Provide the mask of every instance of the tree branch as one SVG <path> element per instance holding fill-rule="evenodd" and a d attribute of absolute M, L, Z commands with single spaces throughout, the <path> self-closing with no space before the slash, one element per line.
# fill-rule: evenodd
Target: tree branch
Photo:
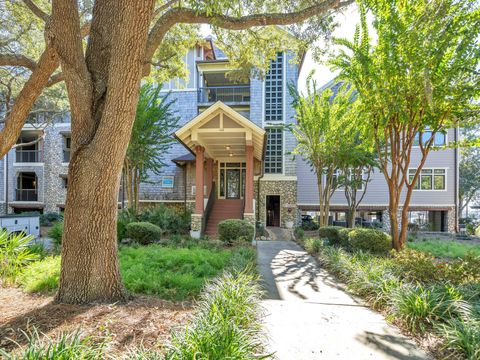
<path fill-rule="evenodd" d="M 2 158 L 16 142 L 19 136 L 30 111 L 34 103 L 48 82 L 52 74 L 59 65 L 59 59 L 53 47 L 47 46 L 36 67 L 22 89 L 20 93 L 15 100 L 11 111 L 6 118 L 4 127 L 0 132 L 0 158 Z"/>
<path fill-rule="evenodd" d="M 49 15 L 42 10 L 31 0 L 22 0 L 26 6 L 30 9 L 32 13 L 45 22 L 47 22 L 49 19 Z"/>
<path fill-rule="evenodd" d="M 37 63 L 33 60 L 23 55 L 17 54 L 0 54 L 0 66 L 13 66 L 24 67 L 29 69 L 32 71 L 37 67 Z"/>
<path fill-rule="evenodd" d="M 178 23 L 195 24 L 211 24 L 225 29 L 234 30 L 242 30 L 257 26 L 280 25 L 287 25 L 302 22 L 312 17 L 324 14 L 329 10 L 336 9 L 346 6 L 354 2 L 354 0 L 326 0 L 317 4 L 296 12 L 286 13 L 269 13 L 248 15 L 240 17 L 234 17 L 216 13 L 210 14 L 203 12 L 197 12 L 191 9 L 183 8 L 174 8 L 167 11 L 160 17 L 150 31 L 146 52 L 146 63 L 150 62 L 151 58 L 163 39 L 165 35 L 172 26 Z"/>

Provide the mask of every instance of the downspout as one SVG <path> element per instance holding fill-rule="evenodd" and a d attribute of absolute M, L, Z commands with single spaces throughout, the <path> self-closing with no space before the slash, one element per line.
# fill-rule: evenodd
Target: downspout
<path fill-rule="evenodd" d="M 6 215 L 8 215 L 9 197 L 9 152 L 7 152 L 5 156 L 5 177 L 6 181 L 5 186 L 5 211 Z"/>
<path fill-rule="evenodd" d="M 256 220 L 258 224 L 260 221 L 260 196 L 261 180 L 264 176 L 264 161 L 266 149 L 267 138 L 267 134 L 265 132 L 264 139 L 264 143 L 262 151 L 261 168 L 261 174 L 257 180 L 257 211 L 256 215 L 257 219 Z"/>
<path fill-rule="evenodd" d="M 187 212 L 187 163 L 186 161 L 183 167 L 184 167 L 184 214 L 188 213 Z"/>

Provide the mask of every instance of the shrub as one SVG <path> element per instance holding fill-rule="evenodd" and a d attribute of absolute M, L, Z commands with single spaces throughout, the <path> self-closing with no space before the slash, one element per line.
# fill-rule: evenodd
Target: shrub
<path fill-rule="evenodd" d="M 128 224 L 127 223 L 125 231 L 125 236 L 132 239 L 136 241 L 140 244 L 145 245 L 152 243 L 160 239 L 162 232 L 161 228 L 156 225 L 146 222 L 132 222 Z"/>
<path fill-rule="evenodd" d="M 379 254 L 387 254 L 391 248 L 391 237 L 387 234 L 381 231 L 373 229 L 365 229 L 357 228 L 349 233 L 349 243 L 352 249 L 357 250 L 370 251 L 368 252 Z"/>
<path fill-rule="evenodd" d="M 59 222 L 54 223 L 53 227 L 48 231 L 48 236 L 52 239 L 52 243 L 56 252 L 60 251 L 62 241 L 63 233 L 63 229 L 64 225 L 63 221 L 59 221 Z"/>
<path fill-rule="evenodd" d="M 138 221 L 149 222 L 156 225 L 162 229 L 165 233 L 170 234 L 187 234 L 190 226 L 191 214 L 188 212 L 184 214 L 181 214 L 170 208 L 164 205 L 160 205 L 146 210 L 138 215 Z"/>
<path fill-rule="evenodd" d="M 442 337 L 443 341 L 443 348 L 445 349 L 454 350 L 459 355 L 458 358 L 463 357 L 462 354 L 468 359 L 480 359 L 480 320 L 472 318 L 467 320 L 461 319 L 450 319 L 446 324 L 442 324 L 437 327 L 438 335 Z"/>
<path fill-rule="evenodd" d="M 63 215 L 59 213 L 53 212 L 47 212 L 49 213 L 41 214 L 39 215 L 40 225 L 43 226 L 52 226 L 55 222 L 62 221 L 63 219 Z"/>
<path fill-rule="evenodd" d="M 29 247 L 30 242 L 33 240 L 33 236 L 27 236 L 23 233 L 10 233 L 6 230 L 0 230 L 0 277 L 5 284 L 14 282 L 20 273 L 23 266 L 30 262 L 39 258 L 38 254 L 34 253 Z"/>
<path fill-rule="evenodd" d="M 60 256 L 50 256 L 52 257 L 47 257 L 40 261 L 34 262 L 25 267 L 18 279 L 19 284 L 28 292 L 45 292 L 49 293 L 53 292 L 57 289 L 60 275 Z"/>
<path fill-rule="evenodd" d="M 247 273 L 241 273 L 234 275 L 227 273 L 207 285 L 199 302 L 193 318 L 184 331 L 175 333 L 165 358 L 171 360 L 198 359 L 258 359 L 264 348 L 265 340 L 260 319 L 264 313 L 260 304 L 262 293 L 257 278 Z M 272 358 L 268 355 L 262 355 L 262 359 Z"/>
<path fill-rule="evenodd" d="M 351 248 L 350 247 L 349 242 L 349 236 L 350 232 L 354 230 L 353 228 L 342 228 L 338 230 L 339 238 L 339 244 L 343 247 L 347 249 Z"/>
<path fill-rule="evenodd" d="M 319 229 L 319 225 L 315 222 L 313 221 L 309 221 L 307 222 L 302 222 L 302 223 L 301 227 L 306 231 L 312 231 L 317 230 Z"/>
<path fill-rule="evenodd" d="M 32 254 L 37 254 L 38 258 L 38 259 L 42 259 L 49 255 L 45 247 L 43 242 L 40 242 L 29 245 L 28 248 Z"/>
<path fill-rule="evenodd" d="M 429 254 L 406 248 L 398 252 L 393 249 L 391 253 L 398 267 L 398 275 L 409 280 L 414 281 L 428 282 L 438 280 L 440 273 L 434 262 L 434 257 Z"/>
<path fill-rule="evenodd" d="M 444 279 L 456 284 L 480 283 L 480 256 L 476 255 L 473 253 L 467 253 L 464 258 L 460 258 L 453 260 L 455 261 L 441 263 L 441 269 L 443 273 Z"/>
<path fill-rule="evenodd" d="M 340 245 L 340 239 L 339 230 L 343 229 L 343 227 L 333 226 L 325 226 L 327 227 L 322 227 L 318 230 L 320 238 L 324 238 L 328 239 L 330 245 Z"/>
<path fill-rule="evenodd" d="M 395 315 L 412 331 L 420 330 L 422 332 L 439 322 L 444 322 L 463 314 L 468 314 L 470 310 L 468 304 L 462 300 L 452 295 L 448 288 L 430 287 L 425 287 L 421 285 L 414 285 L 408 284 L 398 288 L 393 297 L 393 310 Z"/>
<path fill-rule="evenodd" d="M 300 227 L 296 227 L 294 230 L 294 234 L 296 239 L 300 240 L 304 240 L 303 239 L 305 235 L 304 229 Z"/>
<path fill-rule="evenodd" d="M 129 223 L 136 222 L 138 221 L 138 217 L 134 210 L 132 209 L 126 208 L 128 209 L 123 209 L 118 212 L 117 219 L 117 240 L 120 241 L 125 238 L 126 238 L 126 228 Z"/>
<path fill-rule="evenodd" d="M 324 240 L 323 239 L 315 238 L 307 238 L 304 243 L 305 250 L 310 254 L 314 255 L 319 253 L 322 249 Z"/>
<path fill-rule="evenodd" d="M 245 220 L 233 219 L 221 221 L 218 225 L 218 231 L 219 239 L 225 243 L 230 245 L 236 242 L 244 241 L 248 242 L 252 240 L 254 235 L 254 226 Z"/>

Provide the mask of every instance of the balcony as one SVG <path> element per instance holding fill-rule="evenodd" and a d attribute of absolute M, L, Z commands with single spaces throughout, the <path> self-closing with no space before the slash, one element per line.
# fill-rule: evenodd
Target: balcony
<path fill-rule="evenodd" d="M 203 104 L 209 104 L 214 103 L 218 101 L 222 101 L 223 103 L 230 104 L 234 103 L 237 104 L 249 104 L 250 100 L 250 87 L 251 86 L 247 85 L 237 86 L 225 86 L 203 87 L 198 89 L 198 103 Z"/>
<path fill-rule="evenodd" d="M 37 189 L 16 189 L 15 192 L 15 201 L 23 201 L 34 202 L 38 201 L 38 194 Z"/>
<path fill-rule="evenodd" d="M 17 149 L 16 152 L 16 156 L 15 161 L 18 163 L 36 163 L 43 162 L 41 150 L 29 150 Z"/>

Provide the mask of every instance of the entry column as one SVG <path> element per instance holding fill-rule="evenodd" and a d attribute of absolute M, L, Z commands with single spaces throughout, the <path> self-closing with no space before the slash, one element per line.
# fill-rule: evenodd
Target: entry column
<path fill-rule="evenodd" d="M 196 176 L 195 180 L 196 188 L 196 194 L 195 201 L 196 199 L 195 208 L 195 213 L 202 216 L 204 209 L 204 148 L 201 146 L 195 146 L 196 162 Z"/>
<path fill-rule="evenodd" d="M 244 209 L 245 214 L 253 215 L 254 213 L 253 201 L 254 183 L 254 166 L 253 149 L 253 145 L 246 145 L 246 173 L 245 182 L 246 180 L 245 189 L 245 211 Z"/>

